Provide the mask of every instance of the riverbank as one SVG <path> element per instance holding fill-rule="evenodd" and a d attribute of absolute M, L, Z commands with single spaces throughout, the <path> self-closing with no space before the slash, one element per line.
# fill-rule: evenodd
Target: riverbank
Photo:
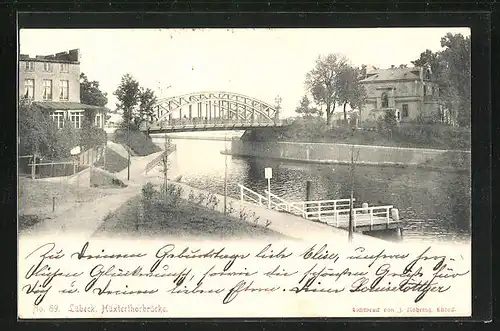
<path fill-rule="evenodd" d="M 251 238 L 265 240 L 277 240 L 290 239 L 277 232 L 262 226 L 242 221 L 231 216 L 227 216 L 203 206 L 193 204 L 185 200 L 181 200 L 169 207 L 157 206 L 145 217 L 137 212 L 143 209 L 142 198 L 140 194 L 129 200 L 114 212 L 108 215 L 93 236 L 111 238 L 133 236 L 188 238 L 200 238 L 221 240 L 246 239 Z"/>
<path fill-rule="evenodd" d="M 273 142 L 255 142 L 240 140 L 232 140 L 230 151 L 222 151 L 222 153 L 240 157 L 256 157 L 295 162 L 319 164 L 350 164 L 352 152 L 354 149 L 354 156 L 357 165 L 366 166 L 409 168 L 416 168 L 448 172 L 470 172 L 471 155 L 469 151 L 394 147 L 324 143 Z"/>

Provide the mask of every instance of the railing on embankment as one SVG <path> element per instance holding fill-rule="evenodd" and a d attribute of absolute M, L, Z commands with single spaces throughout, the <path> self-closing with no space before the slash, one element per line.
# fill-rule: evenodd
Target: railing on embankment
<path fill-rule="evenodd" d="M 148 163 L 144 171 L 146 174 L 158 165 L 162 161 L 166 154 L 168 155 L 176 150 L 176 146 L 175 144 L 171 144 L 163 153 L 160 154 Z"/>
<path fill-rule="evenodd" d="M 289 202 L 278 196 L 267 191 L 262 195 L 238 183 L 240 190 L 240 200 L 243 202 L 248 202 L 279 211 L 283 211 L 311 220 L 322 222 L 335 227 L 344 228 L 349 228 L 350 208 L 350 199 L 344 199 L 313 201 L 309 201 Z M 399 217 L 397 209 L 394 209 L 392 205 L 378 206 L 369 207 L 366 203 L 360 208 L 352 208 L 352 216 L 354 229 L 365 230 L 372 229 L 378 226 L 384 226 L 387 228 L 391 225 L 399 224 Z"/>

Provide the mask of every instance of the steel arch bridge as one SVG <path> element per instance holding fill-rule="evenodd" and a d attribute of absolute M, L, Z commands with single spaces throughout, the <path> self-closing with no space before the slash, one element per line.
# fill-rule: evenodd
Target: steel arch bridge
<path fill-rule="evenodd" d="M 279 118 L 279 113 L 275 107 L 267 103 L 252 97 L 236 93 L 220 91 L 214 92 L 198 92 L 161 99 L 154 105 L 156 119 L 142 128 L 152 133 L 195 131 L 227 130 L 236 129 L 245 129 L 259 127 L 275 127 L 284 125 Z"/>

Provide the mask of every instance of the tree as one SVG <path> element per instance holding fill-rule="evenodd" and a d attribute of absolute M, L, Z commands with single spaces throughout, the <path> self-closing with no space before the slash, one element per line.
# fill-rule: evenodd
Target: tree
<path fill-rule="evenodd" d="M 366 91 L 363 85 L 360 81 L 366 76 L 366 66 L 359 68 L 345 65 L 337 77 L 336 86 L 338 97 L 338 102 L 343 105 L 344 120 L 347 124 L 347 116 L 346 107 L 348 103 L 353 108 L 361 108 L 366 98 Z"/>
<path fill-rule="evenodd" d="M 433 52 L 430 50 L 421 53 L 419 58 L 411 63 L 417 66 L 430 67 L 433 74 L 434 79 L 440 82 L 440 96 L 445 106 L 452 114 L 460 126 L 469 126 L 471 118 L 471 84 L 470 80 L 471 76 L 471 45 L 469 36 L 465 37 L 461 34 L 457 34 L 447 33 L 441 40 L 441 45 L 444 49 L 438 52 Z"/>
<path fill-rule="evenodd" d="M 116 104 L 117 109 L 123 111 L 123 120 L 122 125 L 129 129 L 138 129 L 130 126 L 134 124 L 133 118 L 137 116 L 138 110 L 138 106 L 140 102 L 140 93 L 141 93 L 138 81 L 134 79 L 131 75 L 127 73 L 121 78 L 121 82 L 114 94 L 117 98 L 118 102 Z"/>
<path fill-rule="evenodd" d="M 316 115 L 322 116 L 322 111 L 319 109 L 315 107 L 311 107 L 311 102 L 307 96 L 308 95 L 304 95 L 301 100 L 299 105 L 296 109 L 295 111 L 305 117 L 309 116 Z"/>
<path fill-rule="evenodd" d="M 114 94 L 117 97 L 118 101 L 116 105 L 118 110 L 123 110 L 123 120 L 122 124 L 125 128 L 129 128 L 133 130 L 138 130 L 143 121 L 152 121 L 156 119 L 156 116 L 154 112 L 154 106 L 157 100 L 155 94 L 151 89 L 140 87 L 139 83 L 129 74 L 125 74 L 122 78 L 120 84 Z"/>
<path fill-rule="evenodd" d="M 137 119 L 139 122 L 134 123 L 139 126 L 142 121 L 152 121 L 156 120 L 156 115 L 154 111 L 154 106 L 157 100 L 157 98 L 152 90 L 148 88 L 145 89 L 141 87 L 140 89 L 139 102 L 139 115 Z"/>
<path fill-rule="evenodd" d="M 327 125 L 331 125 L 332 114 L 335 109 L 335 105 L 338 99 L 337 78 L 347 64 L 347 59 L 343 56 L 339 54 L 331 54 L 324 56 L 320 56 L 317 58 L 315 67 L 306 75 L 305 85 L 312 95 L 316 104 L 326 106 Z"/>
<path fill-rule="evenodd" d="M 455 34 L 447 33 L 441 40 L 441 46 L 445 48 L 440 55 L 442 66 L 440 76 L 441 82 L 446 82 L 445 86 L 444 95 L 445 103 L 449 108 L 453 110 L 459 126 L 469 127 L 471 122 L 471 41 L 469 36 L 465 37 L 461 34 Z"/>
<path fill-rule="evenodd" d="M 87 77 L 84 73 L 80 73 L 80 102 L 84 104 L 97 106 L 104 107 L 108 101 L 107 97 L 107 93 L 103 92 L 99 89 L 99 81 L 89 81 Z"/>
<path fill-rule="evenodd" d="M 440 52 L 435 52 L 435 53 L 428 49 L 427 50 L 421 53 L 419 58 L 416 60 L 411 62 L 414 66 L 421 67 L 429 67 L 433 73 L 434 77 L 438 77 L 439 76 L 440 68 Z"/>

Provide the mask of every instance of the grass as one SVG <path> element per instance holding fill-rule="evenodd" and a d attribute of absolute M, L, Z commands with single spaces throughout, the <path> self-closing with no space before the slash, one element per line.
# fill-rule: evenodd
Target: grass
<path fill-rule="evenodd" d="M 115 173 L 119 172 L 127 168 L 128 164 L 128 160 L 110 148 L 106 146 L 106 169 L 108 172 Z M 101 168 L 105 167 L 104 166 L 104 159 L 102 156 L 101 159 L 94 165 Z"/>
<path fill-rule="evenodd" d="M 139 131 L 135 131 L 131 130 L 129 133 L 121 129 L 116 130 L 113 136 L 113 142 L 123 144 L 129 146 L 137 156 L 145 156 L 161 151 L 161 148 L 152 142 L 152 139 L 145 134 Z M 129 137 L 127 140 L 127 135 Z"/>
<path fill-rule="evenodd" d="M 22 215 L 29 209 L 44 208 L 51 207 L 53 197 L 55 197 L 57 206 L 69 203 L 82 202 L 91 201 L 110 194 L 110 190 L 80 186 L 73 184 L 69 184 L 62 182 L 50 182 L 38 180 L 34 180 L 25 178 L 19 178 L 19 195 L 18 199 L 19 207 L 19 214 Z"/>
<path fill-rule="evenodd" d="M 454 127 L 438 123 L 430 124 L 408 123 L 401 123 L 391 131 L 377 130 L 373 125 L 354 130 L 349 127 L 340 126 L 328 127 L 322 118 L 311 117 L 309 118 L 300 118 L 296 119 L 287 127 L 280 129 L 254 129 L 255 137 L 248 134 L 243 135 L 242 139 L 247 139 L 254 138 L 258 141 L 279 141 L 329 143 L 335 143 L 397 147 L 421 148 L 452 149 L 469 150 L 471 145 L 471 134 L 470 129 L 466 128 Z"/>
<path fill-rule="evenodd" d="M 185 237 L 200 237 L 220 239 L 249 238 L 285 238 L 281 234 L 270 229 L 228 216 L 199 205 L 195 205 L 181 199 L 177 205 L 166 208 L 153 208 L 152 213 L 146 220 L 141 220 L 139 213 L 141 206 L 141 194 L 126 203 L 112 214 L 108 215 L 106 220 L 98 231 L 99 235 L 135 235 Z"/>
<path fill-rule="evenodd" d="M 29 214 L 31 215 L 20 215 L 19 218 L 19 231 L 23 231 L 28 229 L 34 226 L 38 223 L 44 220 L 43 219 L 43 218 L 37 215 Z"/>

